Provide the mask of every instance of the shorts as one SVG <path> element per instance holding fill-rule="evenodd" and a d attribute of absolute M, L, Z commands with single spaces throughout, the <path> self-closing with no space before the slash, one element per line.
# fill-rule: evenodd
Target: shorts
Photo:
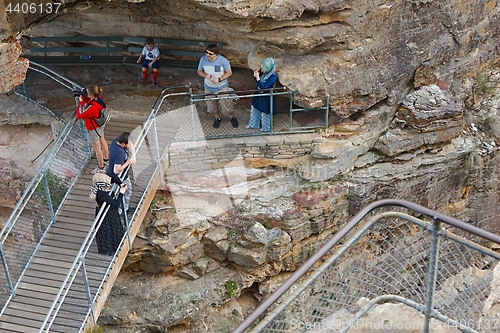
<path fill-rule="evenodd" d="M 148 68 L 149 63 L 153 60 L 151 60 L 143 59 L 142 64 L 142 68 Z M 158 60 L 152 64 L 152 68 L 155 69 L 159 69 L 160 64 L 159 63 L 160 61 Z"/>
<path fill-rule="evenodd" d="M 233 108 L 233 104 L 231 99 L 226 98 L 222 98 L 218 100 L 208 100 L 206 101 L 207 107 L 207 113 L 212 113 L 219 112 L 226 115 L 230 114 L 234 111 Z M 212 91 L 205 89 L 205 94 L 210 94 L 210 95 L 205 96 L 209 98 L 218 96 L 215 94 L 211 95 Z M 225 87 L 221 89 L 220 88 L 219 92 L 225 92 L 229 91 L 229 87 Z M 227 96 L 229 95 L 225 95 L 223 96 Z"/>
<path fill-rule="evenodd" d="M 97 142 L 103 134 L 104 132 L 104 127 L 97 127 L 97 129 L 96 130 L 92 129 L 93 130 L 87 130 L 87 139 L 90 143 Z M 97 134 L 96 132 L 97 130 Z"/>

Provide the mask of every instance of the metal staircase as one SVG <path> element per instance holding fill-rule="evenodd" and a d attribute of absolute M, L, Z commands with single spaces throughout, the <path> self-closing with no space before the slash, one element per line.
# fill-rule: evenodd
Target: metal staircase
<path fill-rule="evenodd" d="M 106 138 L 110 141 L 124 131 L 131 132 L 136 149 L 137 161 L 129 171 L 133 182 L 133 193 L 130 206 L 136 208 L 130 219 L 125 218 L 126 232 L 116 253 L 112 256 L 98 254 L 95 242 L 95 235 L 108 208 L 106 203 L 95 218 L 95 204 L 88 199 L 92 178 L 90 171 L 97 165 L 81 124 L 72 117 L 64 121 L 63 111 L 57 115 L 64 127 L 53 144 L 45 159 L 0 233 L 0 252 L 3 270 L 0 274 L 0 300 L 2 307 L 0 315 L 0 332 L 82 332 L 93 326 L 99 314 L 130 248 L 164 173 L 163 157 L 168 145 L 174 138 L 180 125 L 165 116 L 164 123 L 157 118 L 162 102 L 168 98 L 168 89 L 164 89 L 148 117 L 113 117 L 105 131 Z M 66 88 L 65 95 L 72 97 L 71 90 L 78 90 L 82 88 L 47 68 L 31 63 L 30 68 L 57 83 L 57 89 Z M 74 115 L 74 101 L 68 112 Z M 158 136 L 157 126 L 161 126 L 162 134 Z M 189 104 L 188 98 L 184 95 L 184 102 Z"/>

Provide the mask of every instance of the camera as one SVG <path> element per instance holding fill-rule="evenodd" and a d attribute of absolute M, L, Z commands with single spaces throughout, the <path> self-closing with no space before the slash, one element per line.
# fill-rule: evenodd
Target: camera
<path fill-rule="evenodd" d="M 87 91 L 85 88 L 80 91 L 79 90 L 75 90 L 73 91 L 73 95 L 74 97 L 81 96 L 86 97 L 87 95 Z"/>

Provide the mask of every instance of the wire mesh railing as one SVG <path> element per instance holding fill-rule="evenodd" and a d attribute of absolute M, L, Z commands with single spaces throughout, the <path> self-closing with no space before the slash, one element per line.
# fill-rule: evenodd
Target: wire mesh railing
<path fill-rule="evenodd" d="M 500 320 L 483 308 L 492 290 L 493 268 L 498 262 L 500 255 L 483 246 L 460 237 L 446 229 L 455 227 L 466 231 L 486 244 L 492 241 L 500 244 L 500 237 L 473 226 L 403 200 L 382 200 L 368 206 L 360 212 L 287 280 L 246 319 L 232 332 L 378 332 L 382 330 L 404 332 L 429 332 L 455 329 L 464 332 L 499 332 Z M 383 206 L 402 206 L 425 216 L 425 221 L 400 212 L 384 212 L 371 217 L 365 224 L 358 223 L 372 210 Z M 322 264 L 314 270 L 309 271 L 319 260 Z"/>
<path fill-rule="evenodd" d="M 198 123 L 195 118 L 191 127 L 193 131 L 190 137 L 209 139 L 244 136 L 265 135 L 280 133 L 290 133 L 328 127 L 328 96 L 321 108 L 306 108 L 296 106 L 293 101 L 293 92 L 285 88 L 277 88 L 266 91 L 253 90 L 224 92 L 216 95 L 206 94 L 190 94 L 190 105 L 196 110 Z M 265 125 L 265 115 L 259 111 L 257 122 L 250 123 L 251 107 L 260 108 L 269 114 L 275 114 L 268 118 L 269 126 Z M 219 112 L 221 123 L 219 128 L 213 128 L 214 116 L 215 112 Z M 230 121 L 231 111 L 238 120 L 239 126 L 235 129 Z M 179 139 L 190 139 L 188 133 Z"/>
<path fill-rule="evenodd" d="M 74 114 L 75 102 L 72 92 L 74 90 L 81 90 L 81 86 L 69 80 L 57 73 L 45 67 L 30 61 L 29 69 L 26 74 L 26 78 L 21 85 L 15 87 L 14 91 L 17 95 L 22 97 L 33 103 L 46 111 L 49 116 L 65 123 L 67 119 L 72 118 Z"/>
<path fill-rule="evenodd" d="M 26 188 L 24 193 L 0 232 L 0 254 L 2 262 L 2 271 L 0 275 L 0 303 L 3 307 L 14 292 L 21 276 L 34 251 L 53 220 L 75 178 L 89 157 L 90 149 L 84 138 L 80 124 L 73 121 L 67 120 L 64 127 L 48 152 L 45 159 Z M 51 71 L 33 63 L 27 74 L 31 76 L 36 75 L 38 80 L 45 76 L 50 80 L 43 79 L 45 89 L 63 85 L 64 95 L 68 96 L 65 106 L 60 109 L 61 114 L 75 108 L 75 102 L 71 90 L 78 89 L 79 86 Z M 53 114 L 53 110 L 42 102 L 37 103 Z M 22 96 L 30 100 L 37 97 L 31 93 Z M 52 84 L 54 80 L 58 80 L 56 84 Z M 68 105 L 71 100 L 73 105 Z"/>

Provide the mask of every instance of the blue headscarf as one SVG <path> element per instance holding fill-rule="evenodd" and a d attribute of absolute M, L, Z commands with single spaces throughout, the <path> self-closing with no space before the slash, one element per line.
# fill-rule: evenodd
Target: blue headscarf
<path fill-rule="evenodd" d="M 275 65 L 274 60 L 270 57 L 268 57 L 261 62 L 260 67 L 261 65 L 261 70 L 263 74 L 260 78 L 261 82 L 266 82 L 269 77 L 273 74 L 275 73 Z"/>

